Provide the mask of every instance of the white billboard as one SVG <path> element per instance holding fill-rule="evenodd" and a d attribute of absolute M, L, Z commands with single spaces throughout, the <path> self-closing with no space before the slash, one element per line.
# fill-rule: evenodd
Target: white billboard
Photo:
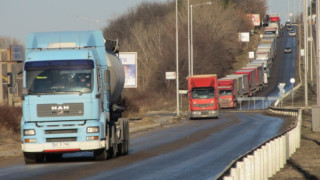
<path fill-rule="evenodd" d="M 249 42 L 250 41 L 250 37 L 249 32 L 240 32 L 239 35 L 239 41 L 242 42 Z"/>
<path fill-rule="evenodd" d="M 166 79 L 168 80 L 172 80 L 176 79 L 176 72 L 166 72 Z"/>
<path fill-rule="evenodd" d="M 125 81 L 124 88 L 137 88 L 137 52 L 120 52 L 119 54 L 119 58 L 123 65 L 125 74 Z"/>

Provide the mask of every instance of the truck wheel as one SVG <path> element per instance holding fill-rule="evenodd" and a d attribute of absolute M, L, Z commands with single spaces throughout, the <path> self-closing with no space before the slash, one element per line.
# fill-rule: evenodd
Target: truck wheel
<path fill-rule="evenodd" d="M 128 154 L 129 146 L 129 124 L 127 119 L 121 118 L 120 120 L 119 118 L 121 125 L 120 123 L 121 131 L 121 141 L 123 142 L 119 143 L 118 149 L 119 151 L 119 155 L 126 155 Z"/>
<path fill-rule="evenodd" d="M 118 140 L 116 133 L 116 126 L 114 122 L 111 122 L 109 127 L 110 127 L 111 144 L 111 146 L 109 150 L 110 157 L 113 158 L 117 157 L 118 149 L 118 142 L 117 138 Z"/>
<path fill-rule="evenodd" d="M 107 159 L 107 153 L 105 149 L 98 149 L 100 150 L 95 150 L 94 153 L 94 158 L 99 161 L 102 161 Z"/>
<path fill-rule="evenodd" d="M 26 165 L 27 164 L 33 164 L 38 162 L 42 162 L 44 159 L 44 155 L 41 153 L 30 153 L 24 152 L 24 157 Z"/>
<path fill-rule="evenodd" d="M 127 119 L 125 121 L 125 130 L 126 134 L 125 132 L 126 135 L 124 140 L 125 148 L 124 155 L 127 155 L 129 151 L 129 145 L 130 141 L 128 140 L 130 140 L 129 136 L 130 138 L 129 129 L 129 123 Z"/>

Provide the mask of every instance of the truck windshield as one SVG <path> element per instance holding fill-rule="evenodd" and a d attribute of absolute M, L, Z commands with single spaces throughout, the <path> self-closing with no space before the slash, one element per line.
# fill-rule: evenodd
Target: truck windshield
<path fill-rule="evenodd" d="M 232 90 L 219 90 L 219 95 L 232 95 Z"/>
<path fill-rule="evenodd" d="M 267 31 L 263 34 L 268 35 L 272 35 L 276 33 L 275 31 Z"/>
<path fill-rule="evenodd" d="M 75 93 L 73 92 L 82 93 L 88 93 L 92 92 L 93 80 L 93 60 L 62 60 L 60 61 L 47 61 L 27 62 L 25 63 L 26 79 L 27 89 L 30 94 L 53 93 Z"/>
<path fill-rule="evenodd" d="M 208 88 L 196 88 L 192 89 L 192 98 L 195 99 L 208 99 L 213 98 L 215 97 L 214 88 L 210 88 L 212 87 Z"/>

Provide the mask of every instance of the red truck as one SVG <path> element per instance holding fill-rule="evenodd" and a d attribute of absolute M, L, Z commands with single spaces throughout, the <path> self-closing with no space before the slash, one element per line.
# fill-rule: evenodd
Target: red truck
<path fill-rule="evenodd" d="M 280 22 L 280 17 L 279 13 L 273 13 L 275 14 L 270 14 L 269 16 L 270 22 Z"/>
<path fill-rule="evenodd" d="M 236 99 L 238 95 L 238 84 L 236 80 L 237 79 L 227 78 L 219 78 L 218 81 L 219 99 L 221 109 L 222 108 L 233 108 L 237 107 L 237 103 Z"/>
<path fill-rule="evenodd" d="M 188 91 L 189 105 L 190 117 L 191 119 L 196 118 L 201 118 L 205 117 L 212 118 L 218 118 L 219 112 L 219 103 L 218 88 L 217 75 L 215 74 L 208 74 L 206 75 L 198 75 L 188 76 Z"/>

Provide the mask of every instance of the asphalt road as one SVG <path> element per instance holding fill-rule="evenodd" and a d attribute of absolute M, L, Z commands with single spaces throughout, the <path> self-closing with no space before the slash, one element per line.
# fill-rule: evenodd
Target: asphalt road
<path fill-rule="evenodd" d="M 135 134 L 131 137 L 131 145 L 129 155 L 99 162 L 93 161 L 90 154 L 81 153 L 81 158 L 73 156 L 63 158 L 63 161 L 52 163 L 43 163 L 32 165 L 26 165 L 22 162 L 10 167 L 5 167 L 0 169 L 0 179 L 107 179 L 212 179 L 217 175 L 234 159 L 279 133 L 284 121 L 280 118 L 263 115 L 263 112 L 242 113 L 222 113 L 219 119 L 201 120 L 188 120 L 182 123 L 164 128 L 160 128 L 149 131 L 143 133 Z"/>

